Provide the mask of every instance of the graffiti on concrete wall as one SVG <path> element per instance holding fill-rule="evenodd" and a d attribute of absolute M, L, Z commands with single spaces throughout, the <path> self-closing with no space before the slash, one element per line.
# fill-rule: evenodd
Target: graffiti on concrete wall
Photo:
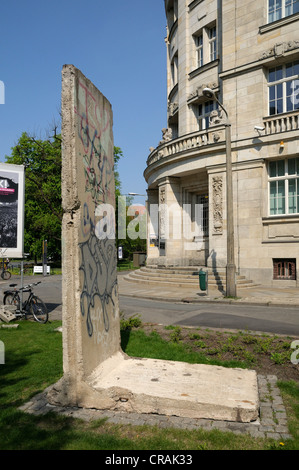
<path fill-rule="evenodd" d="M 77 129 L 79 141 L 79 154 L 84 172 L 85 196 L 86 202 L 82 204 L 81 231 L 81 241 L 79 245 L 81 257 L 80 269 L 82 286 L 80 303 L 81 313 L 86 322 L 86 326 L 89 337 L 93 337 L 97 344 L 103 342 L 103 335 L 109 332 L 111 317 L 117 314 L 115 303 L 117 284 L 116 272 L 117 268 L 117 262 L 115 240 L 105 236 L 99 237 L 97 231 L 97 224 L 96 220 L 97 208 L 106 203 L 114 204 L 114 174 L 113 141 L 111 137 L 111 114 L 103 102 L 99 102 L 99 97 L 95 97 L 87 87 L 79 81 L 78 99 L 75 111 L 77 118 Z"/>
<path fill-rule="evenodd" d="M 92 198 L 97 204 L 104 203 L 111 199 L 115 195 L 110 191 L 114 186 L 114 161 L 107 156 L 114 150 L 110 148 L 111 144 L 110 138 L 111 120 L 108 110 L 100 107 L 93 95 L 83 83 L 79 82 L 79 106 L 75 109 L 78 119 L 78 134 L 82 147 L 81 149 L 84 166 L 85 180 L 85 191 L 91 193 Z"/>
<path fill-rule="evenodd" d="M 80 244 L 81 256 L 81 264 L 80 269 L 83 274 L 83 287 L 80 302 L 82 315 L 85 317 L 88 334 L 91 338 L 96 333 L 95 337 L 98 337 L 98 331 L 102 329 L 108 333 L 110 324 L 109 316 L 115 309 L 114 299 L 116 295 L 116 289 L 117 285 L 116 276 L 116 263 L 115 248 L 113 240 L 108 239 L 99 241 L 93 231 L 87 241 Z"/>

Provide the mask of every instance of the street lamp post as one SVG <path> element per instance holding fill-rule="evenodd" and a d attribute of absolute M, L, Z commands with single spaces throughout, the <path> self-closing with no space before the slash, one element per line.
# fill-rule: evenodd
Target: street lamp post
<path fill-rule="evenodd" d="M 236 297 L 236 271 L 234 251 L 234 229 L 233 206 L 233 194 L 232 171 L 231 144 L 231 126 L 227 111 L 217 98 L 215 92 L 209 88 L 203 88 L 203 95 L 211 99 L 215 99 L 218 104 L 224 112 L 226 116 L 225 130 L 226 150 L 226 176 L 227 220 L 227 256 L 226 279 L 226 296 Z"/>

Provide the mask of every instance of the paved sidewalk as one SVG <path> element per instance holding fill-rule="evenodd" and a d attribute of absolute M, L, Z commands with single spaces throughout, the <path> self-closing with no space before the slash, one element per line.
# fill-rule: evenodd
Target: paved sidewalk
<path fill-rule="evenodd" d="M 86 409 L 75 407 L 61 407 L 50 405 L 47 401 L 47 392 L 51 387 L 33 398 L 27 403 L 20 408 L 24 412 L 35 415 L 41 415 L 51 412 L 57 413 L 62 415 L 81 419 L 89 422 L 98 419 L 106 418 L 108 423 L 137 426 L 142 425 L 156 426 L 162 428 L 175 428 L 191 430 L 197 430 L 201 429 L 207 431 L 217 429 L 223 431 L 229 431 L 238 434 L 248 434 L 256 438 L 270 438 L 275 440 L 284 442 L 292 437 L 288 432 L 286 411 L 277 384 L 277 380 L 276 376 L 266 376 L 258 375 L 258 386 L 260 401 L 260 418 L 256 421 L 249 423 L 243 423 L 211 420 L 209 419 L 195 419 L 153 414 L 129 413 L 117 411 Z"/>
<path fill-rule="evenodd" d="M 244 303 L 262 305 L 299 306 L 299 288 L 268 287 L 258 286 L 243 288 L 237 288 L 237 299 L 227 299 L 221 291 L 215 287 L 210 287 L 208 293 L 201 291 L 199 287 L 179 287 L 160 284 L 154 285 L 138 282 L 131 282 L 124 279 L 126 273 L 119 272 L 118 275 L 119 294 L 129 296 L 156 300 L 173 301 L 181 301 L 197 303 L 198 302 L 207 302 Z"/>

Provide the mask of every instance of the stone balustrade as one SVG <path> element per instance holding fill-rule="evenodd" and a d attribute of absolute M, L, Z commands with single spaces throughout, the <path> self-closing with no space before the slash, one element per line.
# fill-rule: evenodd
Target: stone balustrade
<path fill-rule="evenodd" d="M 211 127 L 205 130 L 195 132 L 170 140 L 161 141 L 157 147 L 152 150 L 147 160 L 147 166 L 148 166 L 166 157 L 177 155 L 181 153 L 188 153 L 206 146 L 214 145 L 218 143 L 225 142 L 225 127 L 222 123 L 220 125 L 211 126 Z M 291 113 L 286 113 L 265 118 L 263 120 L 265 128 L 265 135 L 269 135 L 288 131 L 299 130 L 299 112 L 298 110 Z"/>
<path fill-rule="evenodd" d="M 264 119 L 265 130 L 265 134 L 268 135 L 283 132 L 295 130 L 299 129 L 299 112 L 298 110 L 291 113 L 287 113 L 271 116 Z"/>
<path fill-rule="evenodd" d="M 211 127 L 205 130 L 196 132 L 182 136 L 178 138 L 167 141 L 161 141 L 157 148 L 153 149 L 147 160 L 147 167 L 163 158 L 174 155 L 177 155 L 183 152 L 185 153 L 201 147 L 212 145 L 225 141 L 225 126 L 222 124 Z"/>

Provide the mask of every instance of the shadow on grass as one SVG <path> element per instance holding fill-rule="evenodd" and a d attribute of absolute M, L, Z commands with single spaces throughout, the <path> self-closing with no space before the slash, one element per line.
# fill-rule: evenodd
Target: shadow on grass
<path fill-rule="evenodd" d="M 1 384 L 0 393 L 0 409 L 3 408 L 3 401 L 7 404 L 15 406 L 19 406 L 22 402 L 21 398 L 16 398 L 18 395 L 17 390 L 19 390 L 22 382 L 32 378 L 24 372 L 26 369 L 26 367 L 29 363 L 31 357 L 41 352 L 38 350 L 31 350 L 25 357 L 22 352 L 18 352 L 9 350 L 6 354 L 5 360 L 5 364 L 0 366 L 0 380 Z"/>
<path fill-rule="evenodd" d="M 126 349 L 128 345 L 130 338 L 131 331 L 130 329 L 126 329 L 121 331 L 121 347 L 124 353 L 125 351 L 126 353 Z"/>

